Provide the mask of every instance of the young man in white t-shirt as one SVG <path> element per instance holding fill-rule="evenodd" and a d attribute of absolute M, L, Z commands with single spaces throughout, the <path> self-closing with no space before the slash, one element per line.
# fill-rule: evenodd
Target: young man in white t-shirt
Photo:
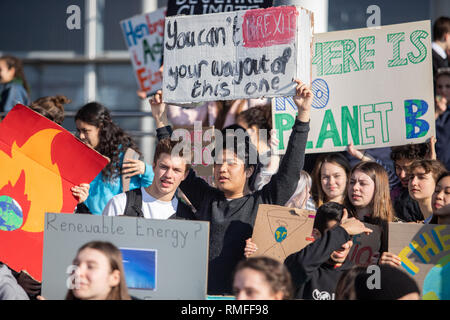
<path fill-rule="evenodd" d="M 181 149 L 179 155 L 172 155 L 172 151 L 179 142 L 168 139 L 163 139 L 157 143 L 153 164 L 154 178 L 152 184 L 145 188 L 141 187 L 142 199 L 141 211 L 144 218 L 153 219 L 167 219 L 177 213 L 179 202 L 175 194 L 179 185 L 186 176 L 188 172 L 189 166 L 183 156 Z M 127 202 L 127 193 L 122 193 L 113 197 L 108 203 L 103 211 L 103 215 L 112 216 L 124 215 Z"/>

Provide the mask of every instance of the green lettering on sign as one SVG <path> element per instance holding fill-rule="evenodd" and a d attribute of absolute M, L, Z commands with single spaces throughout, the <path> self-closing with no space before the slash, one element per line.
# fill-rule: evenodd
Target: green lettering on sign
<path fill-rule="evenodd" d="M 348 139 L 348 129 L 350 129 L 351 134 L 354 145 L 360 145 L 359 132 L 359 120 L 358 107 L 356 104 L 353 108 L 353 117 L 351 114 L 347 106 L 342 106 L 341 111 L 342 138 L 342 145 L 346 146 L 349 144 Z"/>
<path fill-rule="evenodd" d="M 316 148 L 322 148 L 323 146 L 324 141 L 328 139 L 332 139 L 334 147 L 335 146 L 342 146 L 342 145 L 335 121 L 332 113 L 331 110 L 326 110 L 319 135 L 318 142 L 317 140 Z M 328 127 L 330 127 L 329 131 Z"/>
<path fill-rule="evenodd" d="M 317 74 L 318 76 L 322 76 L 323 74 L 323 56 L 322 43 L 316 43 L 315 46 L 315 52 L 314 56 L 312 60 L 312 64 L 317 66 Z"/>
<path fill-rule="evenodd" d="M 411 63 L 417 64 L 421 62 L 426 58 L 427 54 L 427 49 L 423 42 L 422 43 L 421 39 L 425 39 L 427 38 L 429 34 L 425 31 L 421 30 L 417 30 L 412 33 L 411 32 L 410 39 L 412 44 L 419 50 L 419 54 L 416 56 L 411 52 L 407 53 L 408 58 Z"/>
<path fill-rule="evenodd" d="M 367 37 L 363 37 L 359 38 L 359 46 L 360 66 L 360 70 L 370 70 L 374 69 L 374 62 L 372 61 L 367 61 L 367 58 L 372 57 L 375 55 L 375 50 L 371 49 L 372 50 L 367 50 L 367 46 L 375 44 L 375 38 L 374 36 L 371 36 Z"/>
<path fill-rule="evenodd" d="M 359 71 L 359 68 L 357 64 L 352 56 L 356 49 L 356 45 L 354 41 L 349 39 L 350 40 L 344 40 L 343 43 L 343 65 L 344 73 L 352 72 L 352 68 L 354 71 Z"/>
<path fill-rule="evenodd" d="M 295 122 L 295 118 L 292 115 L 283 113 L 278 113 L 280 114 L 275 114 L 275 129 L 276 127 L 279 143 L 279 150 L 281 150 L 285 149 L 284 141 L 283 136 L 284 138 L 284 131 L 289 130 L 291 130 Z"/>
<path fill-rule="evenodd" d="M 323 46 L 324 74 L 327 75 L 342 74 L 342 64 L 334 65 L 332 65 L 332 60 L 338 58 L 342 58 L 342 50 L 339 48 L 339 50 L 333 51 L 336 47 L 339 47 L 342 45 L 340 40 L 336 41 L 325 42 Z"/>
<path fill-rule="evenodd" d="M 408 63 L 406 58 L 401 59 L 400 48 L 400 43 L 405 40 L 405 35 L 404 31 L 399 33 L 387 34 L 387 39 L 388 43 L 392 43 L 393 45 L 393 59 L 389 60 L 388 61 L 388 67 L 395 67 L 407 65 L 407 63 Z"/>

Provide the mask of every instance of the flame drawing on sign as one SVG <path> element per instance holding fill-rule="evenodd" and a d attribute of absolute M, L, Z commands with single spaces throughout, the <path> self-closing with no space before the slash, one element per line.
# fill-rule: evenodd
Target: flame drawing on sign
<path fill-rule="evenodd" d="M 36 133 L 32 136 L 19 148 L 15 141 L 11 147 L 11 156 L 0 149 L 0 166 L 5 169 L 0 176 L 0 195 L 13 192 L 21 194 L 29 203 L 29 208 L 28 212 L 23 212 L 24 222 L 20 229 L 27 232 L 42 232 L 44 228 L 44 218 L 45 212 L 60 212 L 63 205 L 63 198 L 62 181 L 58 165 L 53 163 L 51 158 L 52 144 L 54 138 L 62 130 L 52 129 L 45 129 Z M 18 185 L 23 185 L 23 183 L 17 183 L 24 180 L 24 187 Z M 16 199 L 20 205 L 20 199 Z"/>

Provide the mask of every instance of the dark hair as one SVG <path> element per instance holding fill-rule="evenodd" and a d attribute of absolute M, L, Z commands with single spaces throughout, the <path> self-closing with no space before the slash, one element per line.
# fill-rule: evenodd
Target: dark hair
<path fill-rule="evenodd" d="M 85 249 L 94 249 L 99 251 L 103 253 L 108 259 L 110 265 L 111 271 L 119 270 L 120 274 L 120 281 L 118 286 L 112 288 L 106 300 L 130 300 L 126 283 L 124 269 L 122 261 L 122 256 L 121 252 L 116 246 L 109 242 L 96 241 L 92 241 L 82 246 L 78 251 L 76 256 Z M 68 290 L 66 297 L 66 300 L 75 300 L 77 299 L 74 295 L 72 290 Z"/>
<path fill-rule="evenodd" d="M 223 128 L 221 131 L 222 141 L 216 139 L 215 147 L 211 154 L 215 158 L 215 162 L 219 159 L 221 159 L 221 155 L 224 150 L 229 150 L 234 152 L 244 163 L 246 169 L 252 166 L 256 167 L 258 165 L 259 161 L 258 153 L 256 148 L 251 141 L 250 137 L 247 131 L 242 127 L 236 124 Z"/>
<path fill-rule="evenodd" d="M 391 147 L 391 153 L 390 157 L 394 162 L 396 161 L 405 159 L 410 160 L 423 159 L 429 152 L 429 143 L 421 143 L 419 144 L 411 144 Z"/>
<path fill-rule="evenodd" d="M 359 265 L 355 265 L 349 269 L 343 272 L 337 283 L 335 293 L 336 294 L 335 299 L 338 300 L 356 300 L 355 284 L 355 280 L 358 275 L 367 271 L 367 267 Z"/>
<path fill-rule="evenodd" d="M 0 61 L 1 60 L 5 61 L 6 65 L 7 65 L 8 69 L 14 68 L 15 70 L 14 79 L 16 80 L 20 80 L 27 93 L 30 94 L 30 88 L 26 79 L 24 71 L 23 64 L 21 60 L 13 56 L 9 55 L 5 55 L 0 57 Z"/>
<path fill-rule="evenodd" d="M 185 143 L 182 141 L 178 141 L 172 140 L 169 138 L 165 138 L 158 141 L 154 155 L 153 162 L 155 165 L 161 154 L 165 154 L 172 155 L 172 153 L 176 146 L 179 146 L 180 143 L 183 144 Z M 180 148 L 180 151 L 178 152 L 178 156 L 185 159 L 186 163 L 186 171 L 188 171 L 190 167 L 190 160 L 192 159 L 186 159 L 185 155 L 183 153 L 183 148 Z M 190 147 L 189 145 L 185 145 L 186 147 Z"/>
<path fill-rule="evenodd" d="M 269 104 L 259 105 L 248 109 L 242 112 L 237 116 L 237 121 L 241 120 L 245 122 L 249 126 L 247 127 L 255 126 L 259 129 L 264 129 L 268 131 L 268 137 L 270 137 L 270 131 L 272 128 L 272 107 L 270 103 Z"/>
<path fill-rule="evenodd" d="M 119 176 L 121 171 L 121 165 L 119 156 L 121 152 L 125 152 L 127 148 L 131 148 L 135 151 L 140 154 L 139 148 L 130 136 L 122 129 L 112 121 L 109 110 L 101 104 L 96 102 L 92 102 L 85 105 L 76 112 L 75 121 L 79 120 L 93 126 L 99 128 L 99 142 L 95 149 L 100 153 L 110 159 L 110 163 L 102 170 L 104 180 L 111 180 L 115 177 Z"/>
<path fill-rule="evenodd" d="M 316 162 L 314 168 L 312 172 L 312 182 L 311 194 L 315 203 L 318 208 L 327 201 L 326 196 L 322 188 L 321 179 L 321 170 L 324 163 L 330 163 L 335 164 L 341 167 L 345 171 L 347 178 L 347 186 L 350 176 L 350 171 L 351 169 L 350 164 L 346 157 L 340 153 L 328 153 L 320 155 Z M 346 186 L 345 191 L 346 193 L 347 188 Z M 344 193 L 344 199 L 346 198 Z"/>
<path fill-rule="evenodd" d="M 444 39 L 445 34 L 450 33 L 450 18 L 448 17 L 442 16 L 436 20 L 433 26 L 433 41 L 443 41 Z"/>
<path fill-rule="evenodd" d="M 288 270 L 285 265 L 274 259 L 267 257 L 256 257 L 243 260 L 237 265 L 234 275 L 235 275 L 240 271 L 247 268 L 260 272 L 264 277 L 267 282 L 271 288 L 273 293 L 282 292 L 283 294 L 283 300 L 288 300 L 292 298 L 293 292 L 293 288 L 292 283 L 291 276 Z"/>
<path fill-rule="evenodd" d="M 369 278 L 372 274 L 369 272 L 361 272 L 356 276 L 354 281 L 355 299 L 358 300 L 396 300 L 410 293 L 416 293 L 421 294 L 418 286 L 414 279 L 410 277 L 407 273 L 399 268 L 391 266 L 386 264 L 378 265 L 380 272 L 380 288 L 374 289 L 369 288 L 367 284 Z"/>
<path fill-rule="evenodd" d="M 412 175 L 413 170 L 420 167 L 424 169 L 425 173 L 427 174 L 431 172 L 431 174 L 435 182 L 437 183 L 439 177 L 446 172 L 446 168 L 445 167 L 440 161 L 436 160 L 416 160 L 409 166 L 408 170 L 408 174 Z"/>
<path fill-rule="evenodd" d="M 317 210 L 315 218 L 313 227 L 319 231 L 323 235 L 327 226 L 328 222 L 333 221 L 340 222 L 342 218 L 343 214 L 344 205 L 334 202 L 327 202 L 320 206 Z"/>
<path fill-rule="evenodd" d="M 214 127 L 218 129 L 218 130 L 222 130 L 225 123 L 225 122 L 227 115 L 231 109 L 231 108 L 236 101 L 237 100 L 225 100 L 223 101 L 216 101 L 217 116 L 215 120 Z M 238 115 L 239 115 L 246 104 L 248 102 L 244 99 L 242 99 L 239 103 L 238 107 L 235 113 L 235 119 L 236 119 Z"/>
<path fill-rule="evenodd" d="M 57 95 L 55 96 L 50 96 L 42 97 L 34 101 L 30 106 L 31 109 L 41 114 L 47 118 L 51 120 L 60 125 L 64 122 L 64 104 L 68 104 L 72 101 L 63 95 Z"/>

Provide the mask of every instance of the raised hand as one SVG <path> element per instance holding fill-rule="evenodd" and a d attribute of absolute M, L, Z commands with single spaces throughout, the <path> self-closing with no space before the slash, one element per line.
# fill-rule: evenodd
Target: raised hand
<path fill-rule="evenodd" d="M 160 128 L 165 126 L 168 125 L 166 106 L 162 99 L 162 91 L 158 90 L 155 95 L 150 98 L 149 102 L 151 106 L 152 114 L 155 120 L 157 128 Z"/>
<path fill-rule="evenodd" d="M 310 114 L 311 106 L 313 98 L 313 94 L 309 86 L 308 86 L 300 80 L 296 79 L 295 82 L 297 83 L 296 90 L 296 94 L 293 98 L 294 102 L 298 108 L 298 112 L 297 119 L 303 122 L 308 122 L 310 118 Z"/>

